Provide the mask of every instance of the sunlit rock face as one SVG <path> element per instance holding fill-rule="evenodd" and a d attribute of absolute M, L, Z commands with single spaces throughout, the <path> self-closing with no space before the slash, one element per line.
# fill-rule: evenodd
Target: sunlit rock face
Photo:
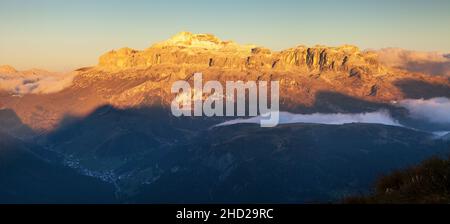
<path fill-rule="evenodd" d="M 194 34 L 187 32 L 180 32 L 165 42 L 158 43 L 143 51 L 134 50 L 129 48 L 124 48 L 106 53 L 100 57 L 99 68 L 106 70 L 118 70 L 130 68 L 146 68 L 154 65 L 163 64 L 176 65 L 185 64 L 210 67 L 215 67 L 225 69 L 249 70 L 251 69 L 281 71 L 297 70 L 318 71 L 342 71 L 355 73 L 370 72 L 380 72 L 382 70 L 377 61 L 376 54 L 368 52 L 361 52 L 357 47 L 348 45 L 337 47 L 330 47 L 320 46 L 310 47 L 300 46 L 282 51 L 277 52 L 273 52 L 269 49 L 252 45 L 240 45 L 232 41 L 223 41 L 211 34 Z"/>
<path fill-rule="evenodd" d="M 280 51 L 273 51 L 262 46 L 248 45 L 240 45 L 232 41 L 223 41 L 211 34 L 194 34 L 187 32 L 181 32 L 169 39 L 141 51 L 125 48 L 109 52 L 101 56 L 97 66 L 83 73 L 77 81 L 77 85 L 82 86 L 90 85 L 93 79 L 106 80 L 116 77 L 116 79 L 146 79 L 142 83 L 121 93 L 111 97 L 109 103 L 119 106 L 134 106 L 156 99 L 144 99 L 148 92 L 161 98 L 158 102 L 169 103 L 172 95 L 169 91 L 171 83 L 180 79 L 189 80 L 194 72 L 203 72 L 205 81 L 216 80 L 221 82 L 237 80 L 249 81 L 268 80 L 280 81 L 282 102 L 286 108 L 295 108 L 300 105 L 309 106 L 315 103 L 316 95 L 322 91 L 335 92 L 371 101 L 388 102 L 402 99 L 404 96 L 395 83 L 399 80 L 407 78 L 433 81 L 439 83 L 449 83 L 441 78 L 431 77 L 420 74 L 411 74 L 401 70 L 384 66 L 379 61 L 379 56 L 376 51 L 362 51 L 356 46 L 346 45 L 338 47 L 316 46 L 312 47 L 300 46 Z"/>
<path fill-rule="evenodd" d="M 251 56 L 252 49 L 256 46 L 250 45 L 242 46 L 230 41 L 223 41 L 211 34 L 194 34 L 187 32 L 182 32 L 177 34 L 168 40 L 154 45 L 146 50 L 140 51 L 127 48 L 123 48 L 116 51 L 112 51 L 100 56 L 99 67 L 106 70 L 113 70 L 139 67 L 144 68 L 154 65 L 163 64 L 184 64 L 210 66 L 217 66 L 231 68 L 239 68 L 240 64 L 246 64 L 246 57 Z"/>

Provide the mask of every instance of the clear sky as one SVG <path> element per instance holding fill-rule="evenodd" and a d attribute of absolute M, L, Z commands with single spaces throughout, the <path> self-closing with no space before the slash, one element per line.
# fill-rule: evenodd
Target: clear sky
<path fill-rule="evenodd" d="M 132 0 L 128 1 L 112 0 L 0 0 L 0 64 L 9 64 L 21 69 L 36 67 L 52 70 L 67 70 L 96 64 L 98 56 L 109 50 L 126 46 L 138 49 L 143 49 L 158 41 L 164 40 L 180 31 L 190 31 L 196 33 L 212 33 L 222 39 L 261 45 L 277 50 L 302 44 L 309 45 L 321 44 L 330 45 L 353 44 L 363 48 L 401 47 L 414 50 L 450 52 L 450 0 L 320 0 L 303 1 L 299 0 L 254 0 L 250 1 L 236 0 L 176 0 L 154 1 Z"/>

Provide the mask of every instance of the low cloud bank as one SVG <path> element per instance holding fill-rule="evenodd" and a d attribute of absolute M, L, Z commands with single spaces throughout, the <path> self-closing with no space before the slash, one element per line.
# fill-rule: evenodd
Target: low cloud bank
<path fill-rule="evenodd" d="M 432 75 L 439 75 L 450 76 L 450 59 L 449 54 L 445 54 L 437 52 L 427 52 L 413 51 L 397 48 L 386 48 L 377 51 L 378 57 L 380 62 L 390 67 L 399 68 L 407 71 L 424 73 Z"/>
<path fill-rule="evenodd" d="M 349 114 L 336 113 L 326 114 L 321 113 L 307 114 L 295 114 L 287 112 L 280 112 L 279 124 L 307 123 L 320 124 L 341 125 L 351 123 L 363 123 L 389 125 L 406 127 L 393 118 L 387 110 L 381 110 L 380 111 L 372 112 Z M 439 97 L 425 100 L 423 99 L 408 99 L 400 101 L 396 105 L 406 108 L 409 112 L 409 116 L 415 119 L 425 121 L 431 124 L 450 125 L 450 98 Z M 244 119 L 238 119 L 227 121 L 215 126 L 224 126 L 245 123 L 250 123 L 259 124 L 261 120 L 261 116 Z M 440 136 L 448 134 L 450 130 L 444 130 L 441 132 L 436 132 L 433 134 Z"/>
<path fill-rule="evenodd" d="M 364 123 L 379 124 L 397 126 L 401 126 L 397 121 L 390 116 L 389 112 L 382 110 L 379 111 L 363 113 L 349 114 L 336 113 L 332 114 L 315 113 L 313 114 L 295 114 L 287 112 L 280 112 L 280 117 L 279 124 L 303 123 L 324 124 L 335 125 L 339 125 L 353 123 Z M 261 119 L 262 118 L 259 116 L 246 119 L 238 119 L 227 121 L 215 126 L 224 126 L 237 124 L 244 123 L 251 123 L 260 124 Z"/>
<path fill-rule="evenodd" d="M 12 93 L 21 95 L 25 94 L 34 93 L 43 93 L 41 94 L 56 92 L 60 91 L 65 88 L 70 86 L 74 77 L 76 73 L 74 72 L 66 74 L 61 74 L 45 72 L 21 73 L 19 72 L 14 74 L 0 74 L 0 90 L 4 90 Z"/>
<path fill-rule="evenodd" d="M 439 98 L 434 98 L 426 100 L 422 99 L 409 99 L 398 102 L 401 106 L 406 108 L 409 110 L 410 114 L 413 118 L 425 120 L 433 123 L 446 124 L 450 124 L 450 99 L 443 97 L 437 97 Z"/>
<path fill-rule="evenodd" d="M 436 132 L 433 132 L 433 134 L 434 134 L 436 138 L 450 138 L 450 135 L 449 137 L 450 132 L 448 131 L 440 131 Z"/>

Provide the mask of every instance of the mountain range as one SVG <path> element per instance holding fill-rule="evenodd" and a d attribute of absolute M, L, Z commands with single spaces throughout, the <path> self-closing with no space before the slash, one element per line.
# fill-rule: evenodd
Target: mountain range
<path fill-rule="evenodd" d="M 255 45 L 241 45 L 232 41 L 223 41 L 213 35 L 182 32 L 167 40 L 153 45 L 143 51 L 125 48 L 104 53 L 96 66 L 80 68 L 65 75 L 37 70 L 22 72 L 8 66 L 0 66 L 0 161 L 10 161 L 0 168 L 0 180 L 11 184 L 0 186 L 0 202 L 124 202 L 128 203 L 269 202 L 301 203 L 310 202 L 333 202 L 349 195 L 368 192 L 376 177 L 392 170 L 414 164 L 433 155 L 444 155 L 450 152 L 450 145 L 446 138 L 436 138 L 433 131 L 450 131 L 450 124 L 414 116 L 410 107 L 404 107 L 405 100 L 450 98 L 450 79 L 446 73 L 438 74 L 397 64 L 390 64 L 380 58 L 386 51 L 361 50 L 351 44 L 338 47 L 316 46 L 300 46 L 278 51 Z M 298 114 L 360 114 L 385 110 L 399 125 L 356 123 L 338 125 L 303 123 L 285 124 L 266 129 L 253 124 L 215 126 L 232 118 L 175 117 L 170 114 L 170 104 L 175 95 L 170 92 L 172 83 L 178 80 L 191 81 L 195 72 L 202 72 L 204 80 L 231 81 L 280 81 L 280 110 Z M 23 189 L 26 184 L 36 184 L 42 188 Z M 38 195 L 44 187 L 49 194 Z M 99 199 L 89 196 L 99 191 Z M 438 109 L 446 108 L 445 100 L 432 102 L 445 102 Z M 70 186 L 82 186 L 77 190 Z M 52 191 L 51 186 L 60 188 Z"/>
<path fill-rule="evenodd" d="M 55 93 L 22 95 L 18 97 L 12 97 L 7 92 L 0 95 L 0 106 L 13 109 L 25 124 L 35 129 L 49 130 L 53 128 L 67 115 L 84 116 L 102 105 L 112 105 L 118 108 L 158 105 L 165 107 L 169 105 L 173 98 L 170 89 L 172 83 L 177 80 L 192 80 L 192 74 L 201 70 L 204 80 L 217 80 L 221 82 L 237 80 L 280 80 L 280 101 L 282 110 L 297 112 L 347 112 L 352 111 L 332 102 L 328 102 L 319 109 L 315 104 L 325 104 L 315 99 L 325 95 L 340 95 L 352 97 L 376 104 L 387 104 L 407 98 L 429 98 L 441 96 L 450 97 L 450 84 L 447 76 L 432 76 L 420 73 L 413 73 L 386 66 L 377 60 L 377 53 L 370 51 L 361 51 L 355 46 L 330 47 L 320 46 L 310 47 L 300 46 L 277 52 L 273 52 L 267 48 L 250 45 L 240 45 L 231 41 L 222 41 L 211 34 L 194 34 L 187 32 L 181 32 L 168 40 L 154 45 L 142 51 L 125 48 L 108 52 L 101 56 L 97 66 L 78 69 L 71 74 L 70 85 L 63 82 L 65 88 Z M 354 110 L 374 109 L 364 105 L 354 105 Z M 59 82 L 52 85 L 59 86 Z"/>

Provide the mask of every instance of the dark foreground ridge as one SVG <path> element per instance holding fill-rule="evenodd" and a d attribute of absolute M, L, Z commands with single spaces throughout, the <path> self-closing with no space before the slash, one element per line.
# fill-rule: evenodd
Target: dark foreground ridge
<path fill-rule="evenodd" d="M 357 203 L 372 204 L 379 203 L 383 204 L 388 203 L 400 204 L 411 203 L 415 204 L 420 203 L 435 203 L 446 204 L 450 203 L 450 157 L 446 159 L 436 157 L 425 161 L 418 165 L 407 169 L 396 171 L 379 179 L 376 183 L 375 192 L 370 195 L 361 197 L 350 197 L 345 200 L 346 203 Z"/>

